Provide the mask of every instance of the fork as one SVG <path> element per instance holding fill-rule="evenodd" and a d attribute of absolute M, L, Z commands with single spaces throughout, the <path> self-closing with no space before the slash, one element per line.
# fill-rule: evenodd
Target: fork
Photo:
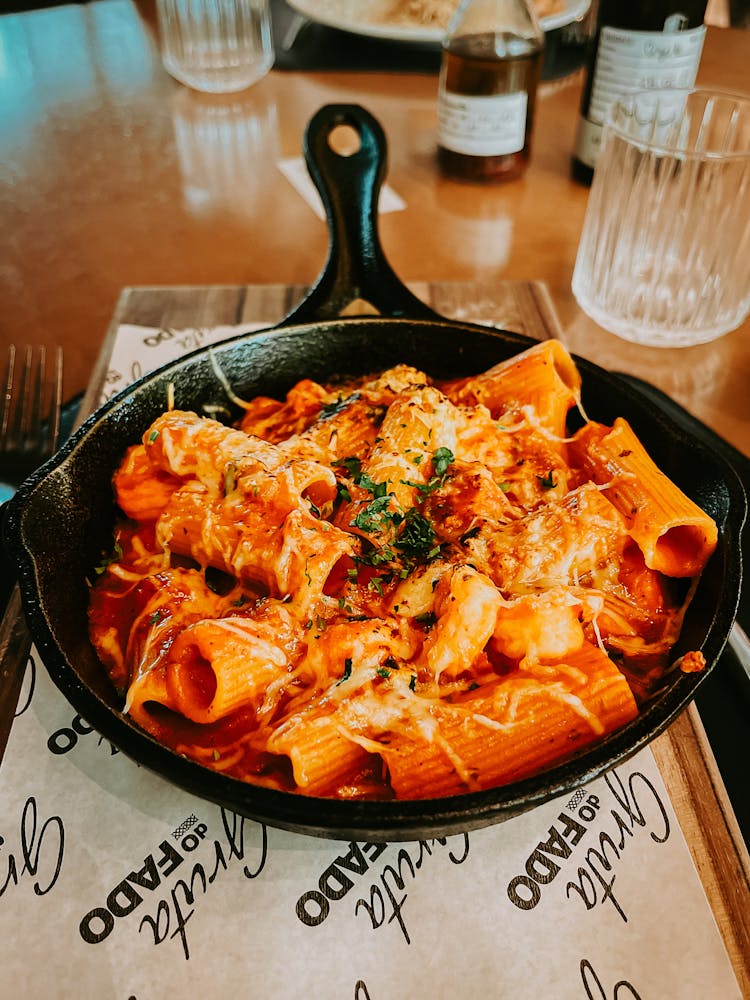
<path fill-rule="evenodd" d="M 63 355 L 60 347 L 53 349 L 50 365 L 46 347 L 20 349 L 10 345 L 3 376 L 0 404 L 0 506 L 14 494 L 23 481 L 56 450 L 61 432 Z M 22 615 L 20 597 L 15 585 L 15 574 L 0 543 L 0 761 L 3 756 L 18 699 L 31 641 Z"/>
<path fill-rule="evenodd" d="M 59 438 L 62 403 L 63 354 L 60 346 L 53 350 L 52 364 L 48 366 L 47 348 L 26 346 L 21 352 L 12 344 L 9 349 L 4 373 L 2 403 L 0 411 L 0 504 L 11 497 L 21 483 L 56 450 Z"/>

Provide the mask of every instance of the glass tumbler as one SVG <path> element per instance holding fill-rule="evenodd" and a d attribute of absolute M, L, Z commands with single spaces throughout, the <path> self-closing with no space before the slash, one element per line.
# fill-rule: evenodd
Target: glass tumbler
<path fill-rule="evenodd" d="M 227 93 L 243 90 L 264 76 L 270 69 L 274 59 L 268 0 L 156 0 L 162 59 L 166 70 L 179 81 L 199 91 L 215 93 Z"/>
<path fill-rule="evenodd" d="M 710 342 L 737 327 L 750 311 L 750 98 L 701 90 L 633 94 L 612 105 L 604 130 L 602 148 L 594 175 L 571 286 L 580 307 L 605 329 L 627 340 L 651 346 L 678 347 Z"/>

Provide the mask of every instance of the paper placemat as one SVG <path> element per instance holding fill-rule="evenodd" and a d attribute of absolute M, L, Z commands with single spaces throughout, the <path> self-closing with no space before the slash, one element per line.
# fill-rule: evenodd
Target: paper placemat
<path fill-rule="evenodd" d="M 265 1000 L 316 997 L 368 1000 L 542 996 L 556 998 L 737 998 L 742 995 L 657 766 L 649 749 L 577 792 L 499 825 L 464 835 L 406 844 L 347 843 L 292 835 L 237 816 L 181 791 L 132 762 L 97 735 L 56 690 L 32 650 L 16 719 L 0 774 L 0 933 L 5 941 L 3 995 L 159 998 L 234 995 Z M 116 332 L 105 396 L 166 360 L 236 332 L 237 327 L 168 330 L 122 325 Z"/>

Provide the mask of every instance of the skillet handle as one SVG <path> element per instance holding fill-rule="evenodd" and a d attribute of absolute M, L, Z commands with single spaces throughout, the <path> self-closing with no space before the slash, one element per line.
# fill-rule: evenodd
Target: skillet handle
<path fill-rule="evenodd" d="M 322 198 L 329 228 L 329 255 L 324 268 L 307 297 L 282 321 L 281 326 L 327 320 L 338 318 L 353 300 L 361 299 L 373 306 L 380 316 L 433 320 L 442 318 L 412 293 L 398 278 L 385 257 L 378 236 L 378 199 L 382 182 L 386 172 L 387 146 L 384 132 L 378 121 L 360 105 L 333 104 L 322 107 L 309 121 L 304 138 L 304 152 L 309 172 Z M 350 126 L 358 133 L 360 145 L 356 152 L 348 156 L 335 152 L 328 142 L 333 129 L 342 125 Z"/>

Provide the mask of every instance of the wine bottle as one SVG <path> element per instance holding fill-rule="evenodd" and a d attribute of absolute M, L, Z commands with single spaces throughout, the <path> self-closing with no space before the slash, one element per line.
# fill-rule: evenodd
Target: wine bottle
<path fill-rule="evenodd" d="M 438 92 L 438 162 L 444 174 L 453 178 L 476 181 L 510 180 L 523 174 L 529 161 L 536 92 L 541 73 L 545 37 L 529 0 L 463 0 L 450 22 L 444 42 Z"/>
<path fill-rule="evenodd" d="M 586 184 L 591 183 L 607 111 L 613 102 L 629 93 L 647 90 L 686 89 L 693 86 L 697 74 L 705 33 L 704 19 L 707 0 L 600 0 L 596 14 L 595 27 L 588 57 L 572 166 L 572 177 Z"/>

